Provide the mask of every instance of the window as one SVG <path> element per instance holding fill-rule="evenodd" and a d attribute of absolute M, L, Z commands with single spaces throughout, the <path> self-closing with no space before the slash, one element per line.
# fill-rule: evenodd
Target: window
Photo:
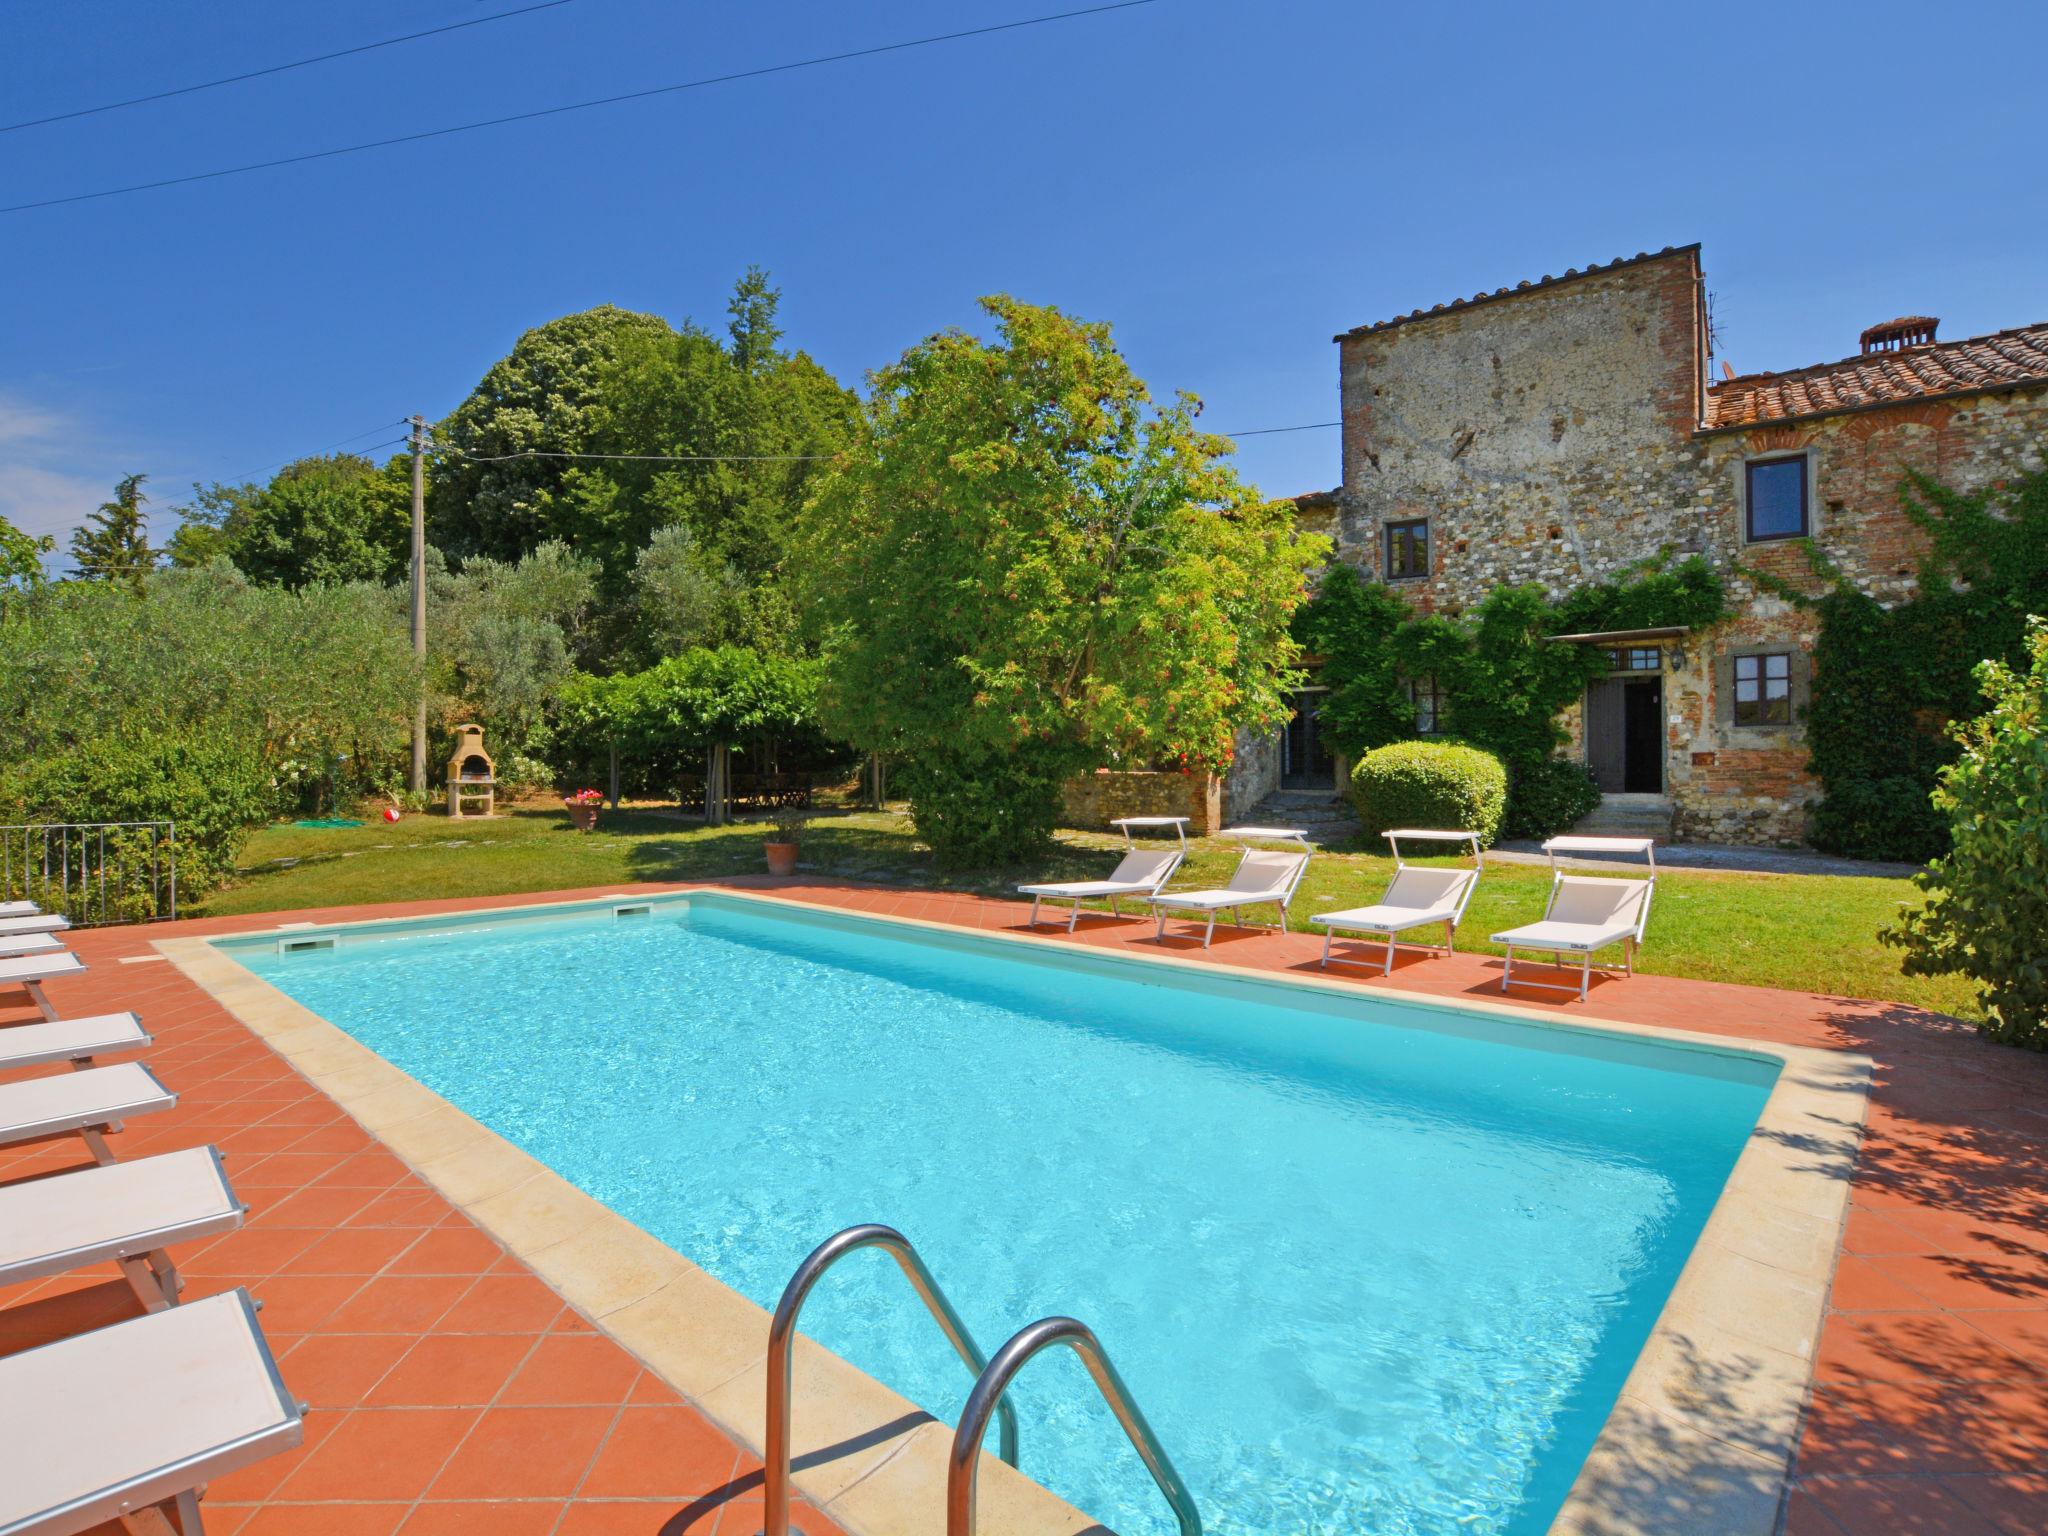
<path fill-rule="evenodd" d="M 1661 670 L 1661 648 L 1653 647 L 1632 647 L 1609 650 L 1609 670 L 1617 673 L 1630 672 L 1655 672 Z"/>
<path fill-rule="evenodd" d="M 1806 536 L 1809 532 L 1808 497 L 1808 459 L 1803 455 L 1791 457 L 1752 461 L 1745 464 L 1745 509 L 1747 541 L 1754 542 Z"/>
<path fill-rule="evenodd" d="M 1423 579 L 1429 575 L 1429 555 L 1428 524 L 1426 518 L 1385 524 L 1385 574 L 1388 581 Z"/>
<path fill-rule="evenodd" d="M 1447 701 L 1434 676 L 1430 676 L 1408 682 L 1408 693 L 1415 710 L 1416 732 L 1420 735 L 1437 735 L 1447 730 Z"/>
<path fill-rule="evenodd" d="M 1790 724 L 1791 720 L 1791 657 L 1788 652 L 1733 657 L 1734 702 L 1733 719 L 1736 725 Z"/>

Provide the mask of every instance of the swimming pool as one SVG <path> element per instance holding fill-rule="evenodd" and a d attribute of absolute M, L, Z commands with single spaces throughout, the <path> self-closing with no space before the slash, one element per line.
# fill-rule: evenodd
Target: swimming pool
<path fill-rule="evenodd" d="M 1776 1061 L 1225 977 L 703 895 L 623 921 L 607 911 L 363 929 L 330 949 L 278 955 L 276 940 L 222 943 L 229 954 L 764 1306 L 815 1241 L 856 1220 L 891 1221 L 914 1239 L 986 1348 L 1029 1319 L 1063 1310 L 1094 1324 L 1218 1531 L 1539 1532 L 1576 1473 L 1771 1088 Z M 1017 1388 L 1026 1472 L 1125 1533 L 1171 1528 L 1147 1479 L 1073 1362 L 1058 1354 L 1030 1368 Z M 806 1331 L 949 1421 L 965 1396 L 965 1376 L 883 1257 L 870 1253 L 837 1269 L 806 1309 Z"/>

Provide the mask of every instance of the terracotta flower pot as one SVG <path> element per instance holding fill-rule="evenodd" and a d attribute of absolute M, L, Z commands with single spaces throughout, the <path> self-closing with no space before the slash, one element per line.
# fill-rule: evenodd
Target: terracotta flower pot
<path fill-rule="evenodd" d="M 770 842 L 763 843 L 768 871 L 771 875 L 786 876 L 794 873 L 800 846 L 794 842 Z"/>
<path fill-rule="evenodd" d="M 586 833 L 593 831 L 601 808 L 598 803 L 584 803 L 566 802 L 567 806 L 576 830 Z"/>

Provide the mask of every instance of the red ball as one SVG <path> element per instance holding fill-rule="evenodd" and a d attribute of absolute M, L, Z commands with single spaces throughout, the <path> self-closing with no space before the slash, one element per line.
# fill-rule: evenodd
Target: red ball
<path fill-rule="evenodd" d="M 401 818 L 401 812 L 395 807 L 386 807 L 382 814 L 385 821 L 393 823 L 398 822 Z"/>

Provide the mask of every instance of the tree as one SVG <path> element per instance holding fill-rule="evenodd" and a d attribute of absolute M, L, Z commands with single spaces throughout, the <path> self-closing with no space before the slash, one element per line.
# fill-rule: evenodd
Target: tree
<path fill-rule="evenodd" d="M 492 366 L 468 397 L 435 429 L 436 459 L 428 506 L 433 541 L 455 559 L 481 555 L 514 561 L 565 529 L 560 507 L 577 472 L 571 459 L 517 456 L 530 453 L 573 454 L 593 449 L 592 436 L 601 421 L 604 381 L 622 346 L 631 338 L 666 339 L 674 334 L 662 317 L 603 306 L 548 322 L 521 335 L 509 355 Z"/>
<path fill-rule="evenodd" d="M 733 569 L 751 591 L 772 585 L 784 558 L 790 530 L 826 461 L 850 440 L 858 413 L 858 399 L 807 356 L 777 351 L 776 292 L 755 268 L 734 292 L 730 349 L 690 324 L 667 338 L 635 335 L 622 345 L 606 379 L 602 426 L 596 436 L 607 452 L 674 455 L 672 462 L 617 460 L 584 472 L 586 506 L 605 515 L 577 528 L 578 548 L 615 549 L 607 567 L 623 572 L 658 528 L 682 524 L 711 559 Z"/>
<path fill-rule="evenodd" d="M 606 676 L 579 673 L 563 681 L 554 698 L 558 756 L 573 769 L 603 768 L 613 782 L 628 788 L 674 790 L 683 775 L 711 767 L 709 782 L 730 753 L 765 746 L 769 762 L 778 743 L 813 734 L 818 678 L 816 662 L 729 646 L 691 649 L 635 673 Z"/>
<path fill-rule="evenodd" d="M 396 457 L 382 469 L 357 454 L 304 458 L 284 467 L 266 486 L 195 488 L 194 502 L 179 509 L 183 520 L 168 549 L 173 565 L 201 565 L 222 554 L 256 582 L 295 588 L 314 582 L 389 581 L 403 573 L 409 556 L 410 520 L 409 462 Z"/>
<path fill-rule="evenodd" d="M 21 531 L 5 518 L 0 518 L 0 593 L 15 587 L 29 588 L 39 585 L 44 577 L 43 558 L 54 548 L 54 539 L 48 535 L 33 537 Z"/>
<path fill-rule="evenodd" d="M 754 644 L 777 644 L 785 633 L 776 601 L 759 595 L 774 585 L 792 522 L 825 460 L 849 439 L 858 400 L 808 357 L 778 350 L 777 292 L 758 269 L 751 269 L 731 298 L 730 348 L 688 320 L 674 329 L 662 318 L 605 307 L 558 319 L 525 334 L 436 431 L 441 450 L 428 498 L 433 539 L 457 561 L 480 555 L 511 561 L 550 539 L 565 542 L 599 566 L 600 639 L 608 646 L 633 645 L 633 581 L 638 555 L 664 527 L 683 526 L 714 567 L 731 567 L 746 588 L 741 634 Z"/>
<path fill-rule="evenodd" d="M 840 456 L 804 513 L 795 561 L 804 604 L 824 643 L 824 725 L 864 750 L 890 752 L 901 765 L 919 832 L 951 865 L 1026 856 L 1050 835 L 1065 778 L 1104 761 L 1220 766 L 1230 760 L 1238 730 L 1272 731 L 1284 720 L 1297 650 L 1288 625 L 1328 541 L 1294 533 L 1290 504 L 1265 502 L 1224 463 L 1228 440 L 1194 431 L 1191 398 L 1157 410 L 1101 326 L 1000 296 L 982 301 L 1000 332 L 994 343 L 952 331 L 925 340 L 876 377 L 860 442 Z"/>
<path fill-rule="evenodd" d="M 104 503 L 88 518 L 87 524 L 74 531 L 71 544 L 75 576 L 82 579 L 124 582 L 139 588 L 145 575 L 155 566 L 155 556 L 149 547 L 142 506 L 147 499 L 140 490 L 147 477 L 140 473 L 128 475 L 118 482 L 112 499 Z"/>
<path fill-rule="evenodd" d="M 276 774 L 289 776 L 287 765 L 344 753 L 361 764 L 402 747 L 419 679 L 400 611 L 387 590 L 365 585 L 312 587 L 298 593 L 256 586 L 223 561 L 205 569 L 160 571 L 143 577 L 139 602 L 123 587 L 101 582 L 54 583 L 0 609 L 0 764 L 58 756 L 83 742 L 116 735 L 202 733 L 242 740 Z"/>
<path fill-rule="evenodd" d="M 434 550 L 429 558 L 429 640 L 438 685 L 448 703 L 459 715 L 478 717 L 502 734 L 505 748 L 541 756 L 544 705 L 571 672 L 596 589 L 596 568 L 560 543 L 548 543 L 514 563 L 479 557 L 451 573 Z"/>
<path fill-rule="evenodd" d="M 2033 616 L 2027 623 L 2028 666 L 2023 670 L 1989 659 L 1975 670 L 1989 710 L 1951 729 L 1962 755 L 1940 773 L 1933 805 L 1949 821 L 1952 849 L 1914 877 L 1929 900 L 1879 935 L 1884 942 L 1905 949 L 1904 970 L 1915 975 L 1961 973 L 1977 981 L 1990 1018 L 1984 1031 L 1999 1041 L 2048 1050 L 2048 877 L 2048 620 Z"/>
<path fill-rule="evenodd" d="M 734 637 L 743 620 L 742 603 L 744 583 L 730 567 L 704 554 L 687 525 L 677 524 L 658 529 L 636 560 L 632 582 L 632 596 L 639 647 L 650 663 L 695 647 L 716 646 Z"/>
<path fill-rule="evenodd" d="M 175 570 L 199 570 L 222 560 L 233 564 L 229 551 L 228 524 L 248 502 L 260 494 L 261 488 L 252 483 L 232 487 L 220 482 L 204 485 L 194 482 L 192 500 L 173 509 L 180 521 L 161 551 L 167 564 Z"/>
<path fill-rule="evenodd" d="M 771 286 L 765 270 L 754 264 L 742 276 L 728 305 L 732 360 L 741 372 L 752 375 L 779 358 L 774 346 L 784 332 L 774 323 L 781 295 L 780 290 Z"/>

